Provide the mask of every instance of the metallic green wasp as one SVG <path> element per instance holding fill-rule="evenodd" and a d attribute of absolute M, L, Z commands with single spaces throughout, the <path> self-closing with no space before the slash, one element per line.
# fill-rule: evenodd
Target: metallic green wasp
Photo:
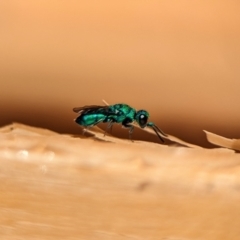
<path fill-rule="evenodd" d="M 165 133 L 152 122 L 148 122 L 149 114 L 146 110 L 141 110 L 137 111 L 133 108 L 126 104 L 114 104 L 116 105 L 104 106 L 93 105 L 73 108 L 73 111 L 80 115 L 75 119 L 75 122 L 84 127 L 90 127 L 96 125 L 101 122 L 108 123 L 107 129 L 111 129 L 114 123 L 121 123 L 123 127 L 129 128 L 129 138 L 132 139 L 132 135 L 134 128 L 133 123 L 136 122 L 142 128 L 149 127 L 153 129 L 161 141 L 164 142 L 163 138 L 160 135 L 167 137 Z"/>

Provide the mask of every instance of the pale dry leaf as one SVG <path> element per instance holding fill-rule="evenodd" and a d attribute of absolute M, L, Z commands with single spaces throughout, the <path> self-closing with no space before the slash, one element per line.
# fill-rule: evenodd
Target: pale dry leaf
<path fill-rule="evenodd" d="M 218 146 L 231 149 L 240 151 L 240 139 L 232 139 L 226 138 L 216 134 L 209 132 L 205 130 L 204 131 L 206 134 L 207 140 L 211 143 Z"/>

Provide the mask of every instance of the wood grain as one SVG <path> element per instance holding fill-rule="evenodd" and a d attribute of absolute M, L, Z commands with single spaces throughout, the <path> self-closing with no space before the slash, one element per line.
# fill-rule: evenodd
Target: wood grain
<path fill-rule="evenodd" d="M 4 128 L 0 132 L 0 158 L 1 162 L 0 179 L 0 234 L 2 239 L 154 239 L 175 240 L 198 239 L 239 239 L 240 233 L 239 207 L 240 191 L 240 156 L 233 151 L 226 149 L 194 149 L 141 142 L 119 141 L 98 141 L 91 138 L 84 139 L 58 134 L 53 132 L 15 124 Z M 115 139 L 107 136 L 106 139 Z"/>

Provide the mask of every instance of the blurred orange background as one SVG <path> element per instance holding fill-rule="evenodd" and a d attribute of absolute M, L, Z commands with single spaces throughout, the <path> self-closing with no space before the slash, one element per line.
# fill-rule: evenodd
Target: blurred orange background
<path fill-rule="evenodd" d="M 60 132 L 77 134 L 81 131 L 73 121 L 76 116 L 72 111 L 73 107 L 85 105 L 102 104 L 101 99 L 107 100 L 110 104 L 119 103 L 126 103 L 138 109 L 145 109 L 150 112 L 151 120 L 167 133 L 171 134 L 193 143 L 209 146 L 206 142 L 203 129 L 231 138 L 240 138 L 240 113 L 238 108 L 240 101 L 240 1 L 234 1 L 138 1 L 111 1 L 107 0 L 97 1 L 44 1 L 0 1 L 0 68 L 1 110 L 0 126 L 15 121 L 47 128 Z M 157 137 L 151 136 L 147 133 L 137 130 L 132 137 L 136 139 L 150 139 L 158 142 Z M 128 138 L 128 133 L 119 127 L 114 127 L 114 135 Z"/>

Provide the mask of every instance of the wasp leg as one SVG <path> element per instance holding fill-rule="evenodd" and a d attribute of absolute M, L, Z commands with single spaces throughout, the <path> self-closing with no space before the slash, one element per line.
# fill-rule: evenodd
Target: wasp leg
<path fill-rule="evenodd" d="M 84 128 L 82 132 L 83 137 L 84 136 L 86 131 L 87 131 L 87 128 Z"/>
<path fill-rule="evenodd" d="M 106 129 L 104 133 L 104 137 L 105 137 L 108 130 L 109 129 L 111 130 L 109 132 L 111 133 L 113 125 L 113 121 L 110 121 L 108 124 Z"/>
<path fill-rule="evenodd" d="M 132 139 L 132 135 L 134 128 L 131 124 L 129 127 L 130 128 L 129 133 L 129 141 L 130 139 L 133 143 L 134 141 Z"/>
<path fill-rule="evenodd" d="M 133 143 L 132 137 L 132 134 L 134 129 L 134 125 L 133 127 L 130 123 L 132 123 L 132 119 L 128 118 L 126 118 L 122 123 L 122 124 L 125 128 L 129 128 L 129 141 L 130 139 Z"/>

